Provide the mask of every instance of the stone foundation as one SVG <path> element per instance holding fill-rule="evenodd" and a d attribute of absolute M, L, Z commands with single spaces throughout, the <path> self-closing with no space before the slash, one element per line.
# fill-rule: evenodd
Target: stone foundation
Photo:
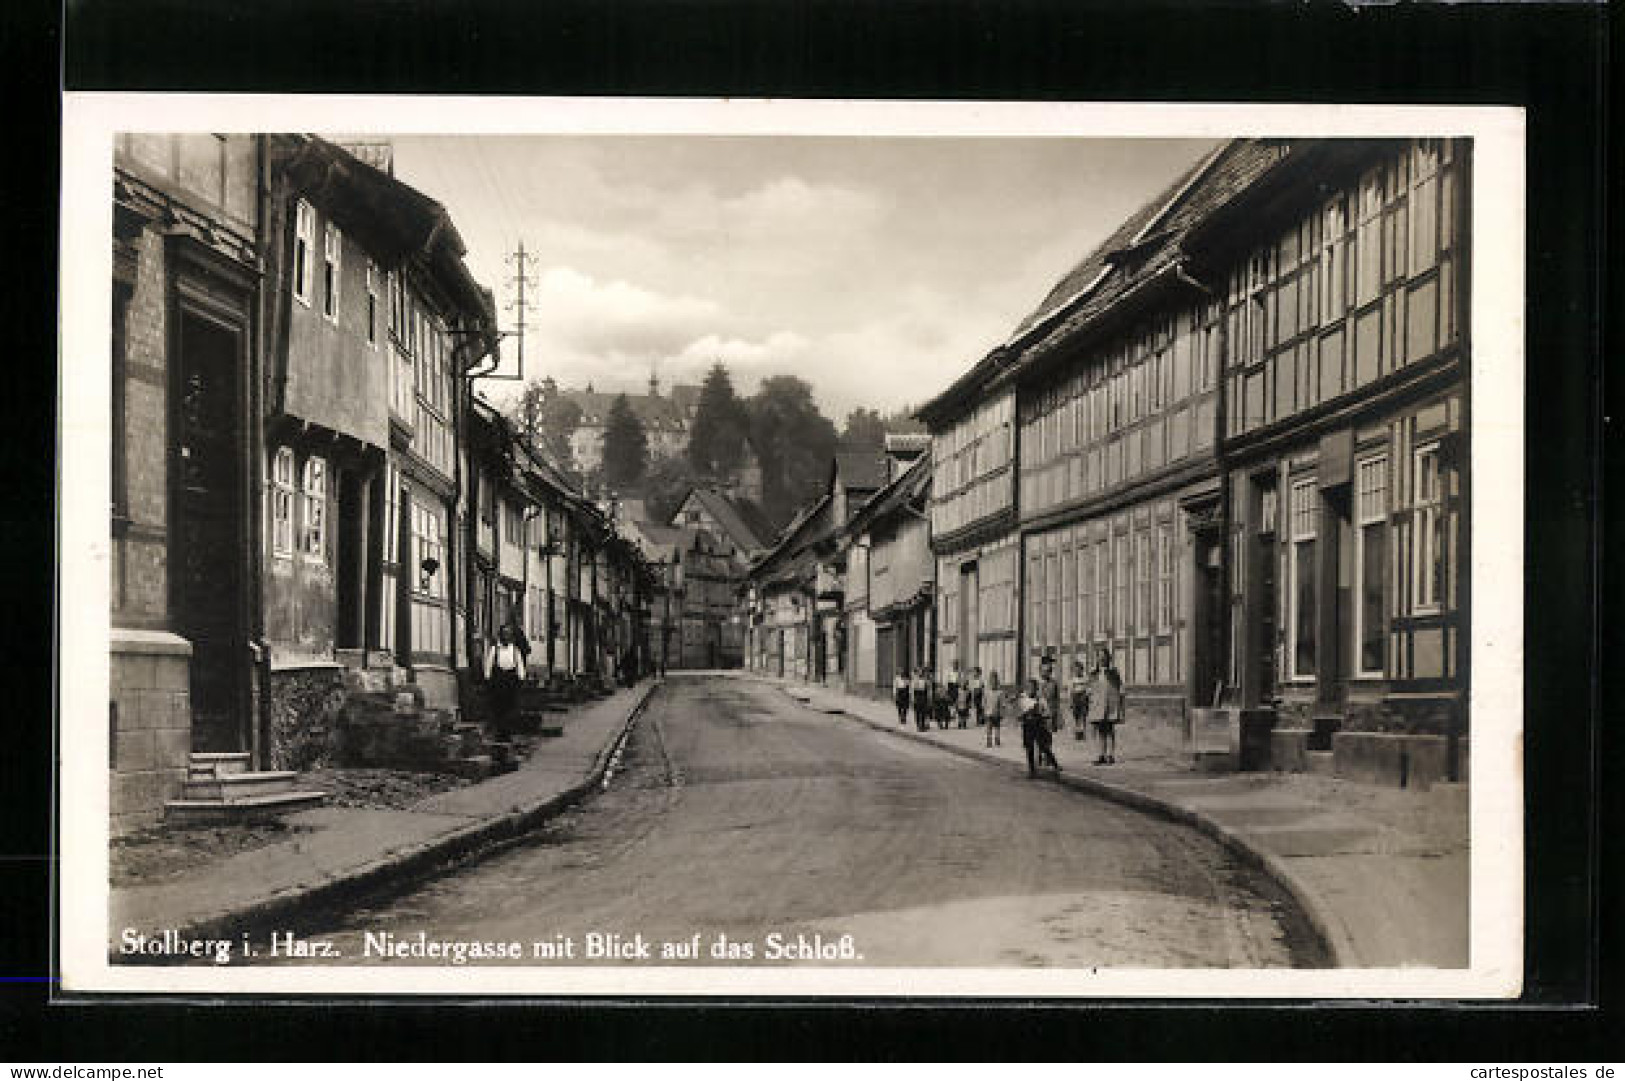
<path fill-rule="evenodd" d="M 1352 732 L 1344 731 L 1333 736 L 1334 773 L 1339 778 L 1380 785 L 1426 790 L 1436 783 L 1450 780 L 1448 769 L 1448 739 L 1442 736 Z M 1469 741 L 1461 738 L 1458 742 L 1458 781 L 1468 780 Z"/>
<path fill-rule="evenodd" d="M 1137 755 L 1185 755 L 1188 750 L 1186 711 L 1183 697 L 1152 697 L 1148 695 L 1136 696 L 1133 687 L 1125 689 L 1126 702 L 1125 720 L 1117 729 L 1118 756 L 1130 760 Z M 1074 727 L 1064 693 L 1062 708 L 1065 715 L 1065 727 L 1069 730 Z"/>
<path fill-rule="evenodd" d="M 191 644 L 184 639 L 170 633 L 114 628 L 110 637 L 110 832 L 115 836 L 156 825 L 162 818 L 165 801 L 178 796 L 186 777 L 191 744 L 190 680 Z"/>
<path fill-rule="evenodd" d="M 304 666 L 273 669 L 270 676 L 271 700 L 271 740 L 268 769 L 304 771 L 332 765 L 337 749 L 337 730 L 346 699 L 345 668 L 335 663 L 317 663 Z"/>

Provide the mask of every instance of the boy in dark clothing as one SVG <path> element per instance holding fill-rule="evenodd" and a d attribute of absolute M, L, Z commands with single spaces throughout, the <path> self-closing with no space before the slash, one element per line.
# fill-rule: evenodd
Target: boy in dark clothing
<path fill-rule="evenodd" d="M 1053 752 L 1050 724 L 1037 680 L 1029 679 L 1026 693 L 1017 701 L 1021 717 L 1023 744 L 1026 755 L 1030 778 L 1037 776 L 1038 769 L 1046 763 L 1059 774 L 1060 766 Z"/>

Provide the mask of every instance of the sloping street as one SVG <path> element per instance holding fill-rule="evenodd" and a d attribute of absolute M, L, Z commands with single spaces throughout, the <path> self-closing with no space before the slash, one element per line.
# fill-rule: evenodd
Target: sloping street
<path fill-rule="evenodd" d="M 367 933 L 387 929 L 397 940 L 518 941 L 526 944 L 574 941 L 576 955 L 527 963 L 606 963 L 581 953 L 593 933 L 603 944 L 689 940 L 700 935 L 699 963 L 784 962 L 801 942 L 834 950 L 848 934 L 852 956 L 824 963 L 871 965 L 1253 967 L 1325 964 L 1319 944 L 1279 889 L 1194 831 L 1121 807 L 878 733 L 845 719 L 807 710 L 763 683 L 696 676 L 668 680 L 640 720 L 607 791 L 553 822 L 522 845 L 440 877 L 404 895 L 300 928 L 304 937 L 333 943 L 336 963 L 369 963 Z M 709 955 L 720 937 L 752 947 L 750 957 Z"/>

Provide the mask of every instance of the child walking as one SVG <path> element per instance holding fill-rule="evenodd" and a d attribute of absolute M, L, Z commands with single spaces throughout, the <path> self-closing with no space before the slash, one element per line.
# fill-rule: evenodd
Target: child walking
<path fill-rule="evenodd" d="M 912 686 L 914 716 L 917 729 L 922 732 L 927 730 L 932 706 L 932 688 L 927 669 L 922 665 L 916 671 Z"/>
<path fill-rule="evenodd" d="M 997 670 L 990 672 L 987 687 L 989 700 L 986 704 L 985 714 L 986 732 L 986 747 L 1001 746 L 1001 729 L 1002 717 L 1014 708 L 1013 687 L 1006 688 L 1001 686 Z"/>
<path fill-rule="evenodd" d="M 1122 689 L 1122 677 L 1115 665 L 1109 649 L 1101 647 L 1097 667 L 1098 681 L 1102 702 L 1100 716 L 1094 723 L 1099 740 L 1100 752 L 1095 764 L 1115 764 L 1116 728 L 1123 721 L 1125 712 L 1125 700 Z"/>
<path fill-rule="evenodd" d="M 1069 686 L 1071 711 L 1074 724 L 1074 735 L 1076 740 L 1081 741 L 1086 740 L 1090 705 L 1090 685 L 1082 659 L 1073 663 L 1073 675 Z"/>

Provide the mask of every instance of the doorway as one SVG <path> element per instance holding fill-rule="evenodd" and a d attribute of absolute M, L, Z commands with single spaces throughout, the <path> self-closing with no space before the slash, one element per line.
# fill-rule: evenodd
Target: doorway
<path fill-rule="evenodd" d="M 961 568 L 959 581 L 958 658 L 962 672 L 968 673 L 977 665 L 977 638 L 979 631 L 979 565 L 972 561 Z"/>
<path fill-rule="evenodd" d="M 1225 629 L 1228 610 L 1225 597 L 1221 534 L 1216 530 L 1202 530 L 1194 535 L 1193 615 L 1192 706 L 1200 709 L 1213 705 L 1225 682 L 1228 666 Z"/>
<path fill-rule="evenodd" d="M 182 308 L 177 312 L 178 326 L 175 338 L 177 390 L 174 409 L 171 573 L 176 629 L 192 643 L 190 694 L 194 751 L 232 752 L 250 749 L 245 672 L 247 653 L 241 569 L 245 562 L 239 377 L 242 367 L 242 337 L 238 331 Z"/>
<path fill-rule="evenodd" d="M 335 627 L 335 648 L 359 650 L 363 648 L 366 611 L 365 592 L 367 548 L 365 534 L 367 515 L 366 485 L 363 479 L 350 469 L 340 472 L 337 490 L 335 589 L 336 614 Z"/>

